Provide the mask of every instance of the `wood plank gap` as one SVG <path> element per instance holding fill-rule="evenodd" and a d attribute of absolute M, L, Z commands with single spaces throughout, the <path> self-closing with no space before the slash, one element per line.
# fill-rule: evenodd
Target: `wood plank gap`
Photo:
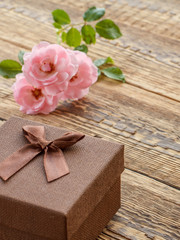
<path fill-rule="evenodd" d="M 0 40 L 4 41 L 4 42 L 12 44 L 14 46 L 26 49 L 30 51 L 31 51 L 32 48 L 26 46 L 20 43 L 14 42 L 10 40 L 5 39 L 0 36 Z"/>
<path fill-rule="evenodd" d="M 132 172 L 137 173 L 141 175 L 149 178 L 161 183 L 165 184 L 165 185 L 177 190 L 180 190 L 180 187 L 174 185 L 166 182 L 157 178 L 150 176 L 147 174 L 140 171 L 139 171 L 125 167 L 125 169 L 127 169 Z"/>
<path fill-rule="evenodd" d="M 179 100 L 172 97 L 166 95 L 162 93 L 153 91 L 153 90 L 148 89 L 138 85 L 131 83 L 127 81 L 126 80 L 126 84 L 128 84 L 135 87 L 142 89 L 146 91 L 157 95 L 162 96 L 169 99 L 177 102 L 180 103 L 180 101 Z"/>

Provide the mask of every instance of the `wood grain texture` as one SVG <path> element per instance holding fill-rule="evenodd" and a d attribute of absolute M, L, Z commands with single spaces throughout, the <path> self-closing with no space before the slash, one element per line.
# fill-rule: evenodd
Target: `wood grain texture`
<path fill-rule="evenodd" d="M 160 240 L 164 239 L 169 240 L 180 239 L 180 224 L 179 220 L 180 202 L 180 195 L 179 191 L 165 185 L 154 180 L 150 179 L 146 177 L 128 170 L 123 173 L 122 192 L 122 204 L 121 208 L 109 223 L 102 233 L 98 239 L 111 240 L 109 239 L 128 240 Z"/>
<path fill-rule="evenodd" d="M 97 136 L 120 142 L 126 145 L 125 164 L 126 167 L 142 173 L 178 188 L 180 187 L 180 157 L 179 124 L 180 114 L 178 103 L 168 99 L 164 97 L 164 105 L 162 105 L 162 97 L 148 92 L 144 94 L 144 90 L 125 84 L 121 85 L 117 82 L 108 80 L 104 81 L 101 80 L 95 85 L 91 89 L 89 96 L 79 101 L 61 103 L 56 111 L 45 117 L 40 115 L 36 116 L 30 116 L 24 115 L 18 111 L 18 106 L 14 101 L 11 90 L 6 87 L 6 92 L 2 88 L 2 92 L 0 107 L 0 115 L 6 119 L 13 114 L 27 118 L 33 119 L 58 126 L 68 126 L 69 128 L 81 131 L 87 134 L 91 134 Z M 108 93 L 113 91 L 113 95 Z"/>
<path fill-rule="evenodd" d="M 125 31 L 124 37 L 117 41 L 110 43 L 104 40 L 98 41 L 96 45 L 90 48 L 90 56 L 96 58 L 103 57 L 108 55 L 111 44 L 115 44 L 111 50 L 111 56 L 116 60 L 116 64 L 122 68 L 126 75 L 126 79 L 128 83 L 165 96 L 175 100 L 180 101 L 180 83 L 179 85 L 180 77 L 180 70 L 179 61 L 180 57 L 178 49 L 180 49 L 180 41 L 171 39 L 164 41 L 161 35 L 157 35 L 158 31 L 154 33 L 149 31 L 148 29 L 144 30 L 142 28 L 126 27 L 128 21 L 124 20 L 125 24 L 123 25 L 123 29 L 127 29 Z M 53 28 L 52 29 L 50 12 L 47 12 L 48 8 L 50 10 L 54 9 L 54 3 L 47 1 L 46 8 L 41 7 L 42 3 L 38 3 L 34 2 L 34 6 L 27 1 L 26 6 L 22 4 L 21 11 L 17 13 L 16 1 L 13 1 L 12 3 L 1 8 L 2 27 L 3 32 L 7 32 L 7 34 L 0 38 L 6 41 L 12 41 L 12 43 L 22 48 L 29 49 L 35 44 L 41 40 L 47 40 L 54 43 L 56 41 Z M 82 10 L 81 5 L 71 2 L 70 7 L 68 1 L 61 6 L 71 14 L 76 21 L 80 21 L 80 13 L 83 14 L 84 8 Z M 16 29 L 12 24 L 8 28 L 6 28 L 10 17 L 17 25 Z M 107 15 L 115 16 L 108 7 L 107 11 Z M 33 25 L 33 32 L 28 30 Z M 160 47 L 163 41 L 163 51 Z M 122 8 L 120 8 L 119 15 L 121 15 Z M 169 64 L 172 65 L 171 68 L 166 66 Z M 85 5 L 85 7 L 89 5 L 88 1 Z M 26 38 L 22 35 L 26 32 Z M 39 27 L 41 30 L 41 34 L 39 34 Z M 8 7 L 12 7 L 10 11 L 9 11 Z M 34 18 L 29 17 L 33 14 Z M 113 9 L 116 9 L 116 3 Z M 160 70 L 157 73 L 156 69 Z M 118 23 L 116 16 L 115 19 Z M 125 67 L 128 65 L 128 69 Z M 103 46 L 103 51 L 101 50 Z"/>
<path fill-rule="evenodd" d="M 68 12 L 74 22 L 81 22 L 81 16 L 86 9 L 93 5 L 106 8 L 106 16 L 112 19 L 118 23 L 123 33 L 123 37 L 114 41 L 107 41 L 98 38 L 96 45 L 91 46 L 88 55 L 94 59 L 110 56 L 115 60 L 116 65 L 121 67 L 126 76 L 126 85 L 102 76 L 95 85 L 91 87 L 89 95 L 81 100 L 61 102 L 56 110 L 48 115 L 27 116 L 21 113 L 18 106 L 14 101 L 11 88 L 14 80 L 0 78 L 0 124 L 13 115 L 57 126 L 64 127 L 125 144 L 125 165 L 126 169 L 122 176 L 122 207 L 99 236 L 98 240 L 176 240 L 180 239 L 179 223 L 180 215 L 180 103 L 180 26 L 179 22 L 180 12 L 179 0 L 97 0 L 78 1 L 70 0 L 65 1 L 49 0 L 44 1 L 26 0 L 0 0 L 0 16 L 1 26 L 0 30 L 1 60 L 5 58 L 17 59 L 19 49 L 30 51 L 32 46 L 43 40 L 55 42 L 56 38 L 52 23 L 50 12 L 56 8 L 62 8 Z M 10 20 L 14 24 L 9 24 Z"/>

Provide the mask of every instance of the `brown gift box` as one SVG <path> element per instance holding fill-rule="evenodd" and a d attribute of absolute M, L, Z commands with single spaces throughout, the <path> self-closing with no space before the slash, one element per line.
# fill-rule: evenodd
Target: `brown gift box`
<path fill-rule="evenodd" d="M 0 240 L 94 240 L 101 232 L 108 222 L 120 207 L 120 176 L 124 168 L 123 155 L 123 146 L 93 137 L 85 136 L 86 137 L 74 145 L 63 150 L 64 155 L 71 173 L 50 183 L 47 182 L 44 170 L 43 161 L 43 154 L 40 154 L 14 175 L 6 182 L 0 179 Z M 23 146 L 28 143 L 23 134 L 22 127 L 26 125 L 33 125 L 38 126 L 42 124 L 15 117 L 11 117 L 0 129 L 0 162 Z M 44 125 L 47 140 L 52 140 L 56 139 L 69 130 Z"/>

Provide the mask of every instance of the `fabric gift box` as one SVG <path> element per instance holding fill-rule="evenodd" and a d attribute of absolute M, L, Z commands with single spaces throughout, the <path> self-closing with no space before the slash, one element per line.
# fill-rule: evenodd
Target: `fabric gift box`
<path fill-rule="evenodd" d="M 123 145 L 109 142 L 95 137 L 86 136 L 74 145 L 63 150 L 65 158 L 70 170 L 70 174 L 64 176 L 52 182 L 48 183 L 45 175 L 43 163 L 43 153 L 37 156 L 19 171 L 6 181 L 0 180 L 0 240 L 93 240 L 99 235 L 108 222 L 120 207 L 120 177 L 124 167 L 123 156 Z M 45 126 L 46 139 L 51 140 L 58 138 L 69 130 L 49 126 L 15 117 L 11 117 L 0 129 L 0 162 L 23 146 L 28 143 L 23 134 L 22 127 L 26 125 Z"/>

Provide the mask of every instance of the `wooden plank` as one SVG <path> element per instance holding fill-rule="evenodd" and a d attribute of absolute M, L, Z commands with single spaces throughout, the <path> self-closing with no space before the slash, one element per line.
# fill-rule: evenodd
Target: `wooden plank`
<path fill-rule="evenodd" d="M 121 66 L 126 75 L 126 78 L 128 83 L 162 95 L 180 101 L 180 87 L 179 81 L 180 77 L 180 69 L 177 64 L 178 55 L 177 54 L 180 45 L 177 40 L 168 40 L 165 44 L 164 52 L 162 52 L 162 61 L 159 62 L 160 51 L 159 50 L 162 39 L 160 36 L 153 44 L 147 44 L 148 42 L 149 36 L 142 41 L 137 42 L 137 44 L 130 44 L 135 41 L 135 34 L 134 32 L 124 39 L 129 39 L 130 48 L 126 49 L 122 40 L 122 45 L 112 47 L 111 43 L 103 41 L 97 41 L 96 45 L 91 47 L 90 52 L 90 56 L 95 57 L 105 57 L 109 54 L 109 50 L 111 47 L 111 55 L 115 60 L 117 65 Z M 49 24 L 37 24 L 37 20 L 34 20 L 29 17 L 24 17 L 20 12 L 19 14 L 2 9 L 3 22 L 2 31 L 8 33 L 0 38 L 6 41 L 10 41 L 14 44 L 29 49 L 36 43 L 42 40 L 46 39 L 51 42 L 56 42 L 54 31 Z M 17 32 L 14 27 L 10 25 L 8 32 L 6 26 L 9 20 L 9 16 L 16 24 Z M 139 33 L 139 39 L 142 39 L 143 34 L 148 33 L 141 30 Z M 137 52 L 133 49 L 139 48 L 137 47 L 142 45 L 141 49 Z M 165 63 L 173 63 L 175 67 L 169 66 Z M 29 32 L 29 28 L 33 26 L 33 32 Z M 151 40 L 158 35 L 152 35 Z M 26 38 L 23 36 L 26 31 Z M 170 45 L 177 46 L 171 48 Z M 42 31 L 39 33 L 39 28 Z M 149 50 L 151 54 L 148 53 Z"/>
<path fill-rule="evenodd" d="M 123 23 L 127 24 L 136 28 L 142 29 L 149 32 L 153 34 L 156 32 L 156 34 L 171 38 L 176 39 L 180 38 L 179 31 L 180 33 L 179 20 L 179 15 L 180 9 L 179 5 L 178 0 L 168 1 L 157 1 L 156 0 L 150 1 L 144 1 L 121 0 L 117 1 L 113 0 L 104 2 L 104 0 L 99 0 L 98 3 L 99 6 L 107 8 L 107 16 L 114 17 L 120 24 Z M 71 0 L 61 3 L 60 3 L 55 0 L 46 1 L 46 5 L 41 3 L 43 2 L 34 0 L 30 1 L 9 0 L 4 2 L 1 7 L 16 11 L 26 16 L 30 16 L 39 21 L 45 21 L 50 20 L 50 15 L 47 14 L 47 10 L 49 13 L 57 7 L 61 7 L 68 11 L 77 19 L 90 6 L 97 3 L 96 1 L 92 1 L 88 0 L 85 2 L 81 0 L 77 2 Z"/>
<path fill-rule="evenodd" d="M 152 60 L 142 56 L 138 53 L 133 53 L 127 50 L 114 45 L 112 49 L 110 42 L 105 44 L 102 40 L 99 44 L 95 45 L 91 52 L 91 56 L 98 58 L 101 57 L 105 57 L 109 55 L 109 50 L 111 47 L 111 56 L 115 61 L 117 66 L 121 66 L 125 74 L 127 83 L 132 84 L 130 85 L 136 86 L 163 96 L 168 97 L 176 101 L 180 101 L 180 89 L 179 85 L 180 77 L 180 69 L 169 67 L 160 63 L 152 61 Z M 103 51 L 99 50 L 103 48 Z M 172 79 L 172 81 L 169 80 Z"/>
<path fill-rule="evenodd" d="M 180 69 L 180 56 L 179 52 L 180 48 L 180 43 L 179 39 L 174 39 L 166 37 L 160 35 L 157 31 L 152 33 L 145 29 L 140 29 L 137 27 L 129 25 L 125 22 L 119 22 L 119 25 L 123 34 L 123 37 L 118 40 L 115 44 L 126 49 L 126 50 L 130 50 L 136 53 L 138 52 L 141 56 L 143 55 L 150 59 L 151 61 L 154 60 L 158 62 L 162 62 Z"/>
<path fill-rule="evenodd" d="M 114 3 L 106 1 L 104 5 L 104 1 L 98 1 L 98 4 L 103 7 L 105 5 L 107 13 L 105 14 L 108 16 L 115 19 L 120 25 L 120 26 L 126 24 L 125 28 L 122 32 L 127 31 L 124 33 L 124 37 L 127 35 L 131 36 L 131 30 L 136 28 L 137 31 L 144 30 L 146 33 L 142 36 L 145 37 L 147 32 L 150 37 L 150 35 L 155 36 L 160 37 L 162 34 L 157 28 L 165 29 L 164 33 L 162 37 L 166 36 L 166 41 L 162 41 L 164 45 L 170 38 L 173 39 L 179 39 L 179 35 L 175 38 L 171 36 L 173 35 L 167 36 L 168 32 L 173 30 L 174 34 L 179 34 L 178 27 L 179 29 L 179 21 L 178 17 L 179 15 L 178 8 L 179 4 L 174 5 L 176 2 L 169 4 L 168 3 L 164 4 L 159 1 L 142 1 L 133 1 L 123 0 L 119 1 L 114 1 Z M 52 21 L 49 13 L 56 7 L 57 1 L 50 1 L 46 1 L 46 7 L 42 6 L 41 2 L 39 1 L 26 2 L 22 1 L 19 8 L 20 2 L 14 1 L 3 7 L 14 9 L 12 10 L 19 12 L 24 15 L 29 16 L 40 21 L 45 21 L 46 23 Z M 75 1 L 69 1 L 62 4 L 58 5 L 58 6 L 63 8 L 71 14 L 72 14 L 74 20 L 80 19 L 81 21 L 81 16 L 85 10 L 86 10 L 90 3 L 92 4 L 93 1 L 86 1 L 86 3 L 83 1 L 73 2 Z M 131 20 L 135 16 L 142 25 L 132 25 Z M 155 29 L 151 27 L 151 24 L 155 24 Z M 173 23 L 169 26 L 167 25 L 169 22 Z M 152 41 L 156 41 L 156 38 L 154 37 Z M 164 57 L 163 56 L 159 56 L 159 59 Z M 146 18 L 151 17 L 149 21 Z M 42 20 L 41 16 L 45 17 Z M 147 22 L 145 25 L 143 21 Z M 78 8 L 78 14 L 76 13 Z M 127 13 L 128 15 L 128 20 L 127 17 Z M 148 40 L 151 42 L 151 39 Z M 136 37 L 136 41 L 138 40 Z M 163 28 L 162 23 L 164 26 Z M 129 29 L 127 28 L 132 27 Z"/>
<path fill-rule="evenodd" d="M 180 237 L 180 224 L 179 220 L 180 202 L 180 192 L 174 189 L 163 184 L 146 177 L 128 170 L 124 170 L 126 171 L 122 175 L 122 206 L 121 208 L 109 223 L 108 225 L 98 239 L 109 240 L 111 239 L 116 240 L 166 240 L 178 240 Z"/>
<path fill-rule="evenodd" d="M 175 2 L 171 2 L 171 6 L 162 2 L 158 1 L 153 1 L 148 3 L 148 1 L 132 1 L 125 0 L 121 1 L 115 1 L 113 5 L 112 3 L 109 8 L 109 12 L 114 18 L 118 22 L 124 22 L 129 25 L 138 28 L 148 31 L 153 34 L 155 32 L 159 35 L 163 36 L 166 38 L 170 38 L 179 39 L 180 37 L 179 15 L 180 11 L 179 3 Z M 169 2 L 171 1 L 166 1 Z"/>
<path fill-rule="evenodd" d="M 120 24 L 124 36 L 120 39 L 119 44 L 126 47 L 130 47 L 134 51 L 140 51 L 140 53 L 148 55 L 152 57 L 156 58 L 157 61 L 162 61 L 179 66 L 179 55 L 180 43 L 176 40 L 180 37 L 172 38 L 172 36 L 167 37 L 167 31 L 173 31 L 175 34 L 179 32 L 178 29 L 179 22 L 178 15 L 170 14 L 173 11 L 165 12 L 167 13 L 162 12 L 165 4 L 162 4 L 155 9 L 151 8 L 154 6 L 157 6 L 157 2 L 153 4 L 147 4 L 147 1 L 143 3 L 143 12 L 142 10 L 142 6 L 138 4 L 138 2 L 133 1 L 133 5 L 129 2 L 127 6 L 127 1 L 119 3 L 119 2 L 115 5 L 108 1 L 106 2 L 107 12 L 107 16 L 109 15 L 110 18 L 114 18 L 114 20 Z M 38 3 L 30 4 L 26 3 L 25 13 L 29 12 L 29 16 L 35 17 L 34 16 L 33 12 L 37 9 L 41 9 L 41 12 L 38 12 L 39 16 L 43 15 L 45 22 L 51 21 L 51 17 L 47 13 L 47 9 L 51 12 L 54 8 L 56 1 L 51 1 L 47 4 L 47 8 L 41 8 L 40 5 L 42 3 L 36 4 Z M 73 15 L 74 20 L 80 19 L 78 20 L 81 21 L 80 16 L 85 11 L 88 6 L 88 3 L 78 3 L 73 1 L 70 5 L 65 3 L 62 5 L 67 11 Z M 141 24 L 149 15 L 154 20 L 150 20 L 147 24 L 132 26 L 130 22 L 124 14 L 127 13 L 129 16 L 129 18 L 133 18 L 133 14 L 134 8 L 136 13 L 135 15 L 138 19 Z M 156 19 L 156 28 L 160 28 L 164 29 L 158 21 L 161 20 L 165 27 L 166 41 L 164 41 L 163 37 L 160 31 L 153 28 L 150 32 L 148 28 L 154 21 Z M 170 21 L 173 23 L 168 28 L 168 23 Z M 158 17 L 156 11 L 161 10 Z M 158 41 L 156 39 L 160 40 L 158 45 L 154 43 Z M 136 32 L 134 37 L 132 40 L 133 32 Z M 158 47 L 162 45 L 163 41 L 163 49 Z M 173 4 L 170 9 L 174 10 Z M 78 7 L 78 14 L 75 15 L 76 12 Z M 120 9 L 117 13 L 116 9 Z M 143 14 L 142 19 L 141 18 L 142 12 Z M 156 45 L 153 47 L 150 45 Z M 129 42 L 130 38 L 132 41 Z"/>
<path fill-rule="evenodd" d="M 125 161 L 126 167 L 152 177 L 175 187 L 180 187 L 180 166 L 179 155 L 180 149 L 179 132 L 180 134 L 179 125 L 180 114 L 179 107 L 179 103 L 132 86 L 125 84 L 122 85 L 117 82 L 108 80 L 104 81 L 103 80 L 98 82 L 92 87 L 89 95 L 85 98 L 78 101 L 62 102 L 59 106 L 56 111 L 47 116 L 42 115 L 32 116 L 25 115 L 19 112 L 17 104 L 14 101 L 11 90 L 7 88 L 1 90 L 0 116 L 6 119 L 12 115 L 21 116 L 25 118 L 51 124 L 57 126 L 67 127 L 76 130 L 83 131 L 84 133 L 98 136 L 126 144 Z"/>

